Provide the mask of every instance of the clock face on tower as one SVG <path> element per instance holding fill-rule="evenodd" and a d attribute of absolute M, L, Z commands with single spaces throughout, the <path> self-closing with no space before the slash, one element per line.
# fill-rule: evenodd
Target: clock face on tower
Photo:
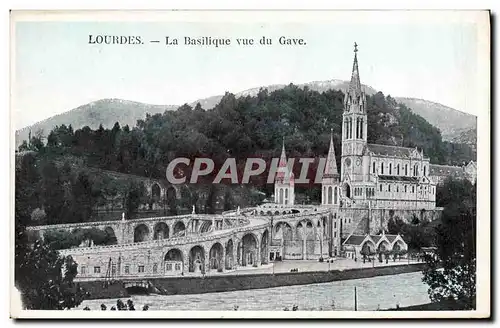
<path fill-rule="evenodd" d="M 356 160 L 356 165 L 359 166 L 360 166 L 361 162 L 361 160 L 362 159 L 358 158 Z"/>

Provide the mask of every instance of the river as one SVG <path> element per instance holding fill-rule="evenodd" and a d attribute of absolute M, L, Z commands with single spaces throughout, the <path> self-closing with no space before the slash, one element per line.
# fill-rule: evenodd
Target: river
<path fill-rule="evenodd" d="M 240 310 L 276 310 L 281 311 L 287 307 L 291 310 L 294 305 L 298 306 L 299 310 L 332 310 L 332 302 L 337 310 L 354 310 L 354 287 L 356 287 L 357 295 L 358 310 L 365 311 L 394 308 L 398 305 L 402 307 L 421 304 L 430 302 L 427 292 L 427 285 L 422 282 L 422 272 L 409 273 L 361 279 L 339 281 L 327 283 L 238 291 L 185 295 L 152 295 L 144 296 L 135 295 L 131 297 L 135 305 L 136 310 L 140 310 L 144 304 L 149 305 L 149 310 L 226 310 L 233 311 L 236 304 Z M 117 299 L 86 300 L 77 309 L 81 309 L 87 306 L 92 310 L 98 310 L 103 303 L 109 308 L 116 304 Z M 125 303 L 128 299 L 122 299 Z"/>

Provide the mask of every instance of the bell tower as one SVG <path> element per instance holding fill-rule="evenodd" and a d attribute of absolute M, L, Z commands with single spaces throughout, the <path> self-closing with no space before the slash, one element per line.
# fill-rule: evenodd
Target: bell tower
<path fill-rule="evenodd" d="M 366 100 L 366 96 L 362 88 L 360 80 L 357 55 L 358 49 L 358 45 L 354 42 L 354 59 L 350 83 L 348 88 L 345 93 L 342 132 L 342 150 L 341 177 L 342 181 L 347 179 L 352 182 L 359 181 L 363 181 L 363 151 L 367 143 L 367 123 Z"/>

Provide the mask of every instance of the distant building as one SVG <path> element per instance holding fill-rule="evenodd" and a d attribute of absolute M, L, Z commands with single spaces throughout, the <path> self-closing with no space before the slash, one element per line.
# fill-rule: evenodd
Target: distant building
<path fill-rule="evenodd" d="M 475 161 L 470 161 L 467 165 L 459 166 L 454 166 L 431 164 L 430 167 L 430 172 L 433 178 L 437 184 L 441 184 L 449 177 L 456 179 L 468 179 L 471 183 L 475 183 L 477 176 L 477 165 Z"/>

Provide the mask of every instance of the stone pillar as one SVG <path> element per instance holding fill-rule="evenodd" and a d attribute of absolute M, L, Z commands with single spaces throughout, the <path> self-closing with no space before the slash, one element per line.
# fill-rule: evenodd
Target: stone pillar
<path fill-rule="evenodd" d="M 243 248 L 243 244 L 244 243 L 240 242 L 241 246 L 240 244 L 239 251 L 239 260 L 238 265 L 243 266 L 243 255 L 244 251 Z"/>
<path fill-rule="evenodd" d="M 238 241 L 236 240 L 234 240 L 233 243 L 233 252 L 232 269 L 235 270 L 236 270 L 238 265 L 237 258 Z"/>
<path fill-rule="evenodd" d="M 208 274 L 210 271 L 210 262 L 209 251 L 210 250 L 206 251 L 205 252 L 204 266 L 205 274 Z"/>
<path fill-rule="evenodd" d="M 257 250 L 256 248 L 257 253 L 257 257 L 255 263 L 258 265 L 256 266 L 260 266 L 262 265 L 261 260 L 261 248 L 260 241 L 257 246 Z"/>
<path fill-rule="evenodd" d="M 183 262 L 183 271 L 184 275 L 185 275 L 189 273 L 189 250 L 182 250 Z"/>
<path fill-rule="evenodd" d="M 226 250 L 224 246 L 222 248 L 222 254 L 220 266 L 222 269 L 222 271 L 225 271 L 226 267 L 225 265 L 226 261 Z"/>

